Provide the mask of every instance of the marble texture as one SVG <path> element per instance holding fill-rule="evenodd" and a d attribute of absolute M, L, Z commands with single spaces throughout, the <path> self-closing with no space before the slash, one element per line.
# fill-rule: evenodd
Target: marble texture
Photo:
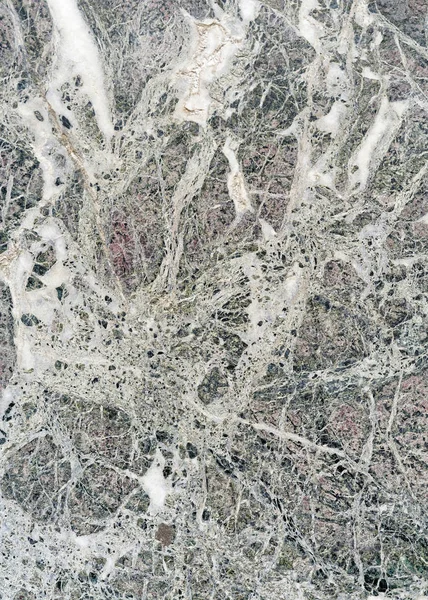
<path fill-rule="evenodd" d="M 428 6 L 426 0 L 3 0 L 0 4 L 0 173 L 1 207 L 0 254 L 0 536 L 0 596 L 2 600 L 80 599 L 191 600 L 426 600 L 428 596 L 428 301 Z"/>

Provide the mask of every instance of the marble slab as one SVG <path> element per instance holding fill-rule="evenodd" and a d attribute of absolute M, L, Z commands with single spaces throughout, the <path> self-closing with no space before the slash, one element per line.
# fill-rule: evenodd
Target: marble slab
<path fill-rule="evenodd" d="M 421 0 L 2 0 L 0 7 L 0 389 L 0 600 L 323 600 L 428 600 L 428 2 Z"/>

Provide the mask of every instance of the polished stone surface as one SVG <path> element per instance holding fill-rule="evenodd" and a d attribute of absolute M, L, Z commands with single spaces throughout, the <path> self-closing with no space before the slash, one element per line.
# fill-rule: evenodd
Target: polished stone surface
<path fill-rule="evenodd" d="M 0 139 L 1 228 L 0 233 L 0 418 L 0 599 L 7 600 L 69 599 L 208 600 L 361 600 L 377 598 L 420 600 L 428 598 L 428 301 L 428 4 L 424 0 L 119 0 L 4 0 L 0 5 L 1 134 Z"/>

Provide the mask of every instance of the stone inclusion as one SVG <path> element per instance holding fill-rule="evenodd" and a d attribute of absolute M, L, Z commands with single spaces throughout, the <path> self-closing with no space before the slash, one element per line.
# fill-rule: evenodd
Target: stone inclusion
<path fill-rule="evenodd" d="M 0 598 L 8 600 L 68 599 L 211 600 L 361 600 L 379 598 L 422 600 L 428 597 L 428 359 L 428 160 L 428 8 L 426 0 L 74 0 L 5 0 L 0 6 L 1 54 L 0 221 L 0 445 Z"/>

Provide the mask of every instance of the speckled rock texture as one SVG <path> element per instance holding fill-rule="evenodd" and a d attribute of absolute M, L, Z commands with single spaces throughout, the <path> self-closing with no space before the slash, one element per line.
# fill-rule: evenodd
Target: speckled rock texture
<path fill-rule="evenodd" d="M 2 0 L 0 7 L 0 538 L 0 600 L 375 600 L 428 600 L 428 3 L 424 0 L 39 0 Z"/>

